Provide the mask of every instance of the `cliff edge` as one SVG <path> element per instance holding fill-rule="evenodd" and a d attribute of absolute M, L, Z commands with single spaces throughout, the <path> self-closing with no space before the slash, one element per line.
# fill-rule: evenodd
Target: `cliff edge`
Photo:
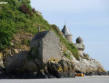
<path fill-rule="evenodd" d="M 37 11 L 30 6 L 30 0 L 0 0 L 0 1 L 5 2 L 7 3 L 5 4 L 0 4 L 0 13 L 1 11 L 0 18 L 0 45 L 0 69 L 1 75 L 27 75 L 32 75 L 33 77 L 37 77 L 41 78 L 46 77 L 70 77 L 74 76 L 74 74 L 79 72 L 87 74 L 92 73 L 100 73 L 105 72 L 104 68 L 102 66 L 99 62 L 94 59 L 90 58 L 89 55 L 84 53 L 85 46 L 81 37 L 77 38 L 75 45 L 72 41 L 72 35 L 73 34 L 69 33 L 68 29 L 65 25 L 62 31 L 58 30 L 60 29 L 55 25 L 52 25 L 47 22 L 43 17 L 39 11 Z"/>

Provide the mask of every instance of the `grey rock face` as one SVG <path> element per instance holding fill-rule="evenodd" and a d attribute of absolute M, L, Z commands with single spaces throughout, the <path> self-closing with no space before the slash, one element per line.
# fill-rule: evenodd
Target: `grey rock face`
<path fill-rule="evenodd" d="M 73 61 L 75 65 L 75 69 L 78 71 L 86 73 L 93 72 L 105 72 L 105 71 L 101 64 L 97 61 L 96 60 L 89 57 L 88 54 L 84 53 L 85 45 L 84 46 L 83 41 L 81 37 L 78 37 L 76 40 L 76 44 L 75 45 L 78 49 L 80 56 L 80 61 L 75 60 L 73 56 L 72 61 Z"/>
<path fill-rule="evenodd" d="M 53 62 L 48 62 L 47 64 L 48 72 L 53 75 L 59 78 L 61 77 L 62 68 L 60 64 Z"/>
<path fill-rule="evenodd" d="M 73 63 L 69 61 L 68 61 L 63 60 L 59 61 L 60 66 L 61 65 L 63 72 L 62 72 L 64 77 L 69 77 L 73 75 L 75 71 L 74 66 L 74 64 Z"/>
<path fill-rule="evenodd" d="M 80 57 L 80 61 L 76 60 L 75 57 L 72 56 L 72 61 L 74 64 L 75 70 L 78 71 L 85 73 L 94 72 L 105 72 L 104 68 L 103 67 L 100 63 L 100 62 L 97 61 L 93 59 L 89 58 L 90 59 L 85 59 Z"/>
<path fill-rule="evenodd" d="M 61 53 L 60 40 L 59 39 L 54 32 L 50 31 L 45 31 L 47 32 L 41 32 L 37 34 L 36 35 L 31 42 L 31 48 L 37 49 L 38 50 L 33 52 L 33 49 L 32 51 L 32 55 L 34 56 L 38 55 L 36 56 L 40 58 L 39 59 L 43 62 L 41 63 L 47 63 L 48 60 L 52 58 L 55 58 L 60 60 L 61 58 Z"/>
<path fill-rule="evenodd" d="M 74 70 L 75 72 L 74 67 L 73 63 L 71 63 L 70 61 L 62 60 L 61 60 L 57 62 L 53 61 L 49 61 L 47 64 L 48 72 L 57 77 L 73 77 L 74 75 Z"/>
<path fill-rule="evenodd" d="M 6 60 L 7 63 L 5 63 L 6 71 L 7 73 L 16 74 L 30 73 L 37 72 L 38 71 L 38 67 L 35 63 L 34 60 L 32 60 L 28 59 L 27 53 L 23 52 L 18 54 L 7 58 L 7 62 Z"/>
<path fill-rule="evenodd" d="M 75 46 L 78 48 L 80 55 L 80 60 L 77 60 L 69 50 L 66 51 L 66 53 L 70 56 L 67 56 L 67 58 L 64 56 L 62 56 L 61 48 L 60 44 L 60 40 L 59 39 L 54 32 L 50 31 L 43 31 L 45 32 L 40 32 L 37 34 L 35 36 L 32 40 L 30 44 L 31 49 L 30 52 L 25 52 L 18 53 L 17 51 L 15 52 L 19 54 L 17 54 L 13 56 L 7 58 L 5 65 L 6 69 L 6 72 L 10 74 L 25 74 L 30 73 L 34 75 L 34 74 L 37 75 L 40 79 L 41 75 L 43 77 L 51 76 L 58 77 L 58 78 L 63 76 L 64 77 L 72 77 L 75 72 L 75 71 L 79 71 L 84 73 L 97 72 L 103 72 L 105 71 L 101 64 L 97 61 L 93 59 L 91 59 L 88 55 L 83 52 L 85 48 L 84 43 L 83 45 L 83 41 L 80 37 L 78 38 L 77 38 Z"/>

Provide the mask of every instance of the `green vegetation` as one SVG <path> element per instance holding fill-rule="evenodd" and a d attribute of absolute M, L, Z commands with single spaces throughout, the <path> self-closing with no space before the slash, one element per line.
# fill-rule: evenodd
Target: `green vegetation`
<path fill-rule="evenodd" d="M 63 37 L 61 32 L 60 31 L 57 27 L 57 26 L 48 24 L 48 22 L 44 19 L 40 13 L 40 12 L 37 11 L 30 6 L 30 0 L 0 0 L 1 1 L 9 2 L 6 4 L 0 4 L 0 51 L 10 46 L 11 41 L 13 37 L 13 35 L 20 31 L 28 32 L 34 34 L 38 32 L 38 28 L 40 25 L 40 31 L 48 30 L 51 29 L 56 32 L 57 36 L 59 37 L 61 42 L 65 45 L 67 49 L 71 51 L 74 56 L 78 59 L 79 59 L 78 51 L 77 50 L 73 44 L 72 42 L 72 44 L 68 43 L 68 41 Z M 22 40 L 22 44 L 24 44 L 29 45 L 29 41 L 28 40 L 24 40 L 23 42 Z"/>
<path fill-rule="evenodd" d="M 20 42 L 24 45 L 25 45 L 29 46 L 30 44 L 30 40 L 25 39 Z"/>
<path fill-rule="evenodd" d="M 69 55 L 65 50 L 64 55 L 64 56 L 68 58 L 69 59 L 71 59 L 70 53 Z"/>
<path fill-rule="evenodd" d="M 2 1 L 8 2 L 7 4 L 3 4 L 1 5 L 0 3 L 0 50 L 2 50 L 7 47 L 10 46 L 10 42 L 14 34 L 18 32 L 23 29 L 24 31 L 29 32 L 34 34 L 35 33 L 39 30 L 38 29 L 37 27 L 39 26 L 41 27 L 41 31 L 43 30 L 47 30 L 51 27 L 50 26 L 46 20 L 45 21 L 41 15 L 39 15 L 38 11 L 35 11 L 35 10 L 31 8 L 30 4 L 30 0 L 0 0 L 0 1 L 4 2 Z"/>
<path fill-rule="evenodd" d="M 71 44 L 65 39 L 67 38 L 64 38 L 62 34 L 56 25 L 51 25 L 52 29 L 57 35 L 60 39 L 61 43 L 65 45 L 68 50 L 70 50 L 76 59 L 79 60 L 79 56 L 77 48 L 75 47 L 73 43 Z"/>

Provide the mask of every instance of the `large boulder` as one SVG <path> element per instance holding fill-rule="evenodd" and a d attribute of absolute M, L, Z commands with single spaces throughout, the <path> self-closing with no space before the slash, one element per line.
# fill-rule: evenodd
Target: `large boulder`
<path fill-rule="evenodd" d="M 26 52 L 22 52 L 18 54 L 7 58 L 6 63 L 5 61 L 6 72 L 9 74 L 20 74 L 29 73 L 33 73 L 38 71 L 38 66 L 35 62 L 35 61 L 29 58 L 28 57 L 28 53 Z"/>
<path fill-rule="evenodd" d="M 96 72 L 105 72 L 104 68 L 103 67 L 100 63 L 101 62 L 96 61 L 95 59 L 89 58 L 87 59 L 80 57 L 80 60 L 76 60 L 75 57 L 72 56 L 72 61 L 74 64 L 76 72 L 77 71 L 85 73 Z"/>
<path fill-rule="evenodd" d="M 61 59 L 63 60 L 55 61 L 57 60 L 48 61 L 47 66 L 48 73 L 53 74 L 51 75 L 55 75 L 54 76 L 59 78 L 60 77 L 73 77 L 74 75 L 74 66 L 72 62 L 66 59 Z"/>
<path fill-rule="evenodd" d="M 66 77 L 72 77 L 74 73 L 75 69 L 74 71 L 74 66 L 72 62 L 63 60 L 60 60 L 59 63 L 62 67 L 63 71 L 63 76 Z"/>
<path fill-rule="evenodd" d="M 54 76 L 58 78 L 62 77 L 61 76 L 62 70 L 63 72 L 61 65 L 54 61 L 48 61 L 47 66 L 48 70 L 48 74 L 49 73 Z"/>

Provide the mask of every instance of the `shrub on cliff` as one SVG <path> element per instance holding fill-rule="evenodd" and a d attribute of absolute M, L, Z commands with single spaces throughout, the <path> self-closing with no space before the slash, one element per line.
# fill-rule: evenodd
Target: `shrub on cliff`
<path fill-rule="evenodd" d="M 30 0 L 0 0 L 1 1 L 9 2 L 6 4 L 0 5 L 0 51 L 8 47 L 10 47 L 10 43 L 13 38 L 13 35 L 20 31 L 24 31 L 24 33 L 27 32 L 34 34 L 36 34 L 38 31 L 38 26 L 40 26 L 40 31 L 49 30 L 50 28 L 51 27 L 53 31 L 55 31 L 58 36 L 59 37 L 61 42 L 65 45 L 67 49 L 71 51 L 78 60 L 79 55 L 78 57 L 78 52 L 74 45 L 73 44 L 69 44 L 65 38 L 63 36 L 58 28 L 54 28 L 57 26 L 50 26 L 46 20 L 42 17 L 43 16 L 39 14 L 39 12 L 34 9 L 30 6 Z M 27 41 L 26 39 L 25 41 Z"/>
<path fill-rule="evenodd" d="M 38 28 L 36 28 L 40 25 L 41 26 L 41 30 L 48 30 L 50 26 L 49 25 L 47 21 L 43 19 L 44 18 L 40 15 L 38 15 L 38 14 L 35 10 L 34 11 L 30 5 L 30 0 L 0 0 L 0 1 L 9 2 L 6 4 L 0 4 L 0 50 L 4 50 L 3 49 L 10 46 L 10 42 L 13 37 L 14 34 L 22 30 L 26 32 L 33 33 L 33 34 L 37 32 L 38 30 Z"/>
<path fill-rule="evenodd" d="M 62 33 L 60 32 L 59 28 L 55 25 L 51 25 L 52 29 L 57 35 L 60 39 L 61 43 L 66 46 L 67 49 L 71 51 L 71 52 L 77 60 L 79 60 L 79 56 L 77 48 L 76 48 L 72 42 L 71 44 L 65 39 L 67 38 L 64 38 Z M 68 55 L 65 57 L 69 58 L 71 56 Z M 65 55 L 66 55 L 66 54 L 65 53 Z"/>
<path fill-rule="evenodd" d="M 14 24 L 15 25 L 13 22 L 8 20 L 9 21 L 5 20 L 1 20 L 3 21 L 0 20 L 0 51 L 1 50 L 5 48 L 10 45 L 10 42 L 9 42 L 12 38 L 12 36 L 15 31 L 14 26 L 15 28 Z"/>

